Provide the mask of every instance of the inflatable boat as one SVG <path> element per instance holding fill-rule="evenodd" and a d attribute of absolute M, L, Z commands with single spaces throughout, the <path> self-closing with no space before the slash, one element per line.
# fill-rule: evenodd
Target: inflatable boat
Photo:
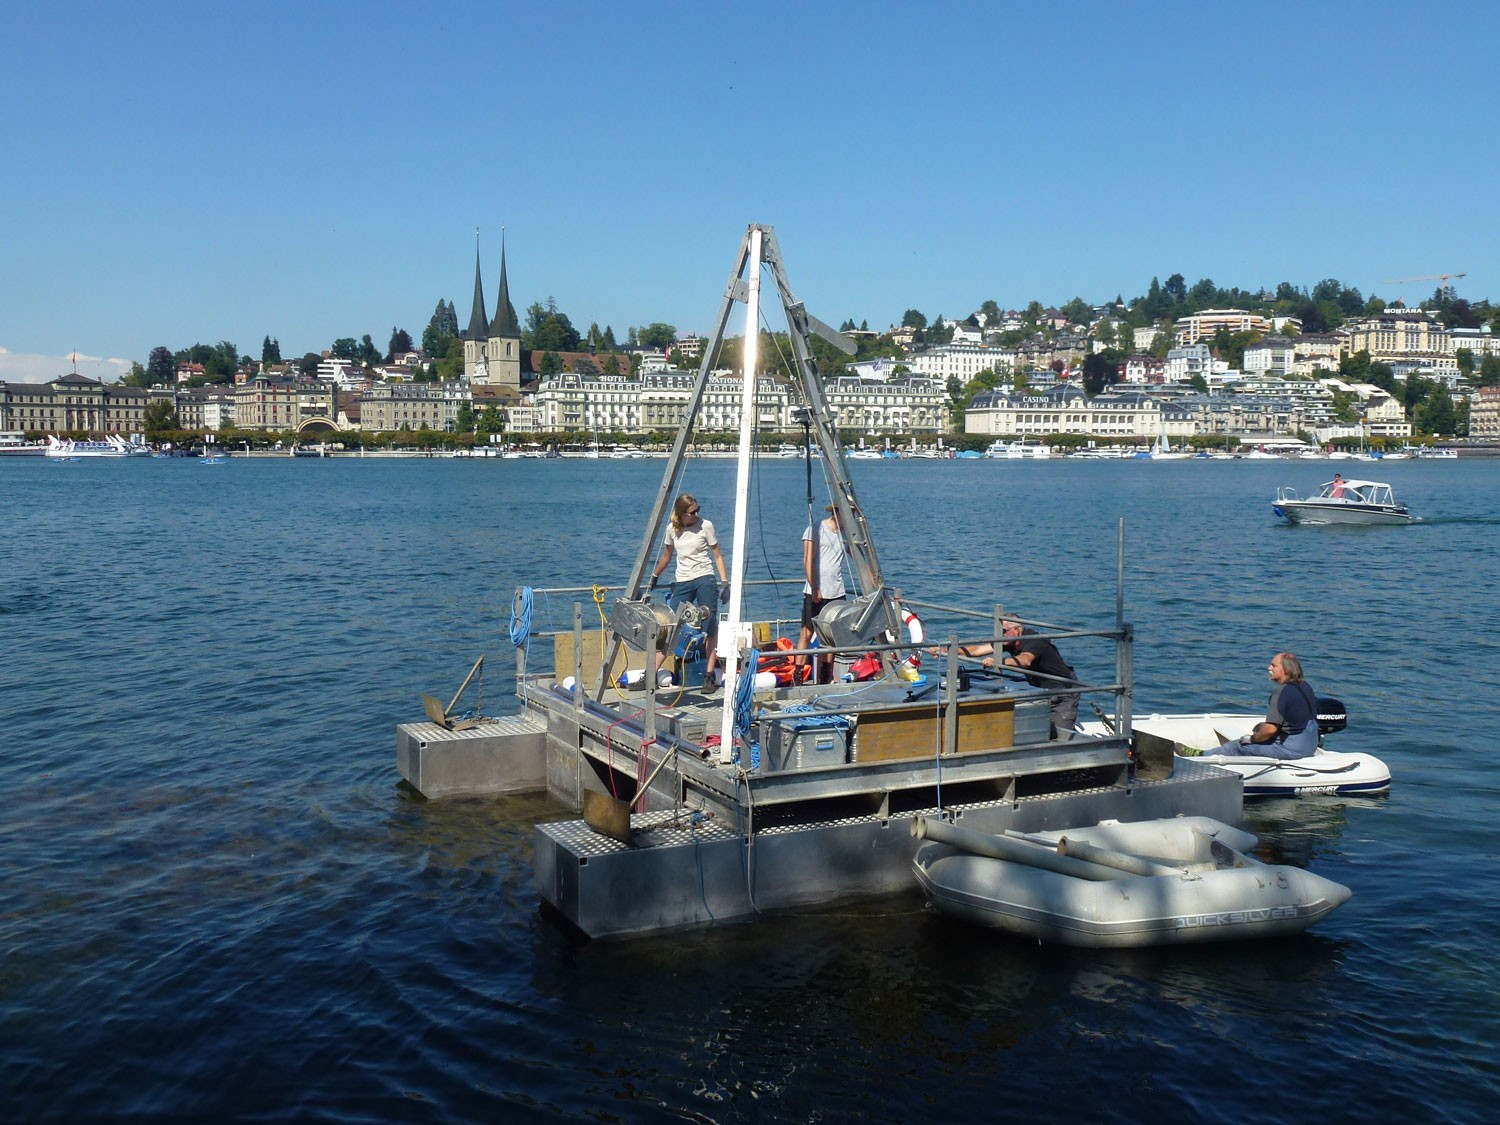
<path fill-rule="evenodd" d="M 913 834 L 924 841 L 914 859 L 915 875 L 936 911 L 1030 939 L 1080 947 L 1137 947 L 1276 937 L 1300 933 L 1346 902 L 1352 892 L 1343 885 L 1300 868 L 1265 864 L 1245 853 L 1257 837 L 1204 816 L 1126 823 L 1111 821 L 1058 833 L 989 835 L 920 815 L 913 821 Z"/>
<path fill-rule="evenodd" d="M 1382 760 L 1366 752 L 1342 753 L 1319 748 L 1313 755 L 1298 759 L 1215 754 L 1213 750 L 1226 741 L 1247 735 L 1264 717 L 1250 714 L 1208 713 L 1200 714 L 1148 714 L 1133 718 L 1132 726 L 1139 753 L 1150 739 L 1171 743 L 1174 753 L 1241 774 L 1246 798 L 1328 795 L 1372 794 L 1390 789 L 1392 773 Z M 1318 698 L 1319 738 L 1344 729 L 1346 722 L 1345 706 L 1336 699 Z M 1084 733 L 1103 734 L 1108 731 L 1104 722 L 1089 722 L 1080 726 Z"/>

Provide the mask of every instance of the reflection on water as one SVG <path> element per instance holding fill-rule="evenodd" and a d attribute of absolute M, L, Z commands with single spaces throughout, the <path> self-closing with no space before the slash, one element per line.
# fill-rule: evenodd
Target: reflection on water
<path fill-rule="evenodd" d="M 0 611 L 23 658 L 0 662 L 12 795 L 0 824 L 0 1044 L 11 1116 L 32 1121 L 120 1116 L 406 1119 L 817 1120 L 1234 1118 L 1367 1116 L 1369 1075 L 1380 1075 L 1381 1112 L 1480 1121 L 1500 1090 L 1493 896 L 1485 857 L 1497 787 L 1488 748 L 1470 721 L 1500 685 L 1500 610 L 1483 592 L 1500 577 L 1491 528 L 1500 518 L 1500 466 L 1396 464 L 1388 475 L 1427 522 L 1386 536 L 1276 529 L 1268 499 L 1299 465 L 860 462 L 853 468 L 888 578 L 916 598 L 963 605 L 981 588 L 1028 617 L 1090 624 L 1113 621 L 1117 520 L 1128 539 L 1126 618 L 1136 626 L 1136 710 L 1259 709 L 1266 699 L 1265 659 L 1280 647 L 1299 652 L 1315 687 L 1348 703 L 1351 721 L 1330 746 L 1378 754 L 1396 775 L 1389 797 L 1253 802 L 1245 813 L 1266 857 L 1316 870 L 1353 888 L 1354 898 L 1312 932 L 1290 941 L 1135 952 L 1043 948 L 933 915 L 913 893 L 642 940 L 589 943 L 540 911 L 531 880 L 531 824 L 566 814 L 545 796 L 426 801 L 396 783 L 393 726 L 418 714 L 420 692 L 448 696 L 484 652 L 486 708 L 508 707 L 513 654 L 503 634 L 514 585 L 620 583 L 663 463 L 612 462 L 603 488 L 597 463 L 301 461 L 234 462 L 211 484 L 172 461 L 79 466 L 79 474 L 0 465 L 17 534 L 0 537 Z M 753 578 L 795 578 L 804 512 L 800 464 L 776 462 L 752 495 Z M 733 466 L 695 460 L 687 482 L 728 542 L 733 514 Z M 1107 678 L 1112 654 L 1079 640 L 1064 649 L 1086 675 Z M 556 625 L 571 625 L 572 603 L 538 607 Z"/>

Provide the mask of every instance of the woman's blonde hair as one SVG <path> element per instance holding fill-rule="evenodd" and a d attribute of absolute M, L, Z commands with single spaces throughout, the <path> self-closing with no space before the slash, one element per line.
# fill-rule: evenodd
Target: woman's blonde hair
<path fill-rule="evenodd" d="M 683 530 L 685 514 L 697 504 L 697 499 L 692 495 L 684 492 L 676 498 L 670 520 L 674 532 L 680 534 Z"/>

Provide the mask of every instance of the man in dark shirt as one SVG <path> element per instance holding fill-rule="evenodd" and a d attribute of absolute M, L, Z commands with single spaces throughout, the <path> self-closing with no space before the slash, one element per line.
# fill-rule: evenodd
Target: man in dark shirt
<path fill-rule="evenodd" d="M 1014 620 L 1007 619 L 1002 622 L 1002 649 L 1000 664 L 1020 668 L 1031 686 L 1051 690 L 1076 682 L 1076 671 L 1063 659 L 1055 644 Z M 1052 737 L 1056 740 L 1069 740 L 1074 736 L 1079 696 L 1071 694 L 1053 694 L 1050 702 Z M 985 668 L 996 665 L 993 645 L 984 644 L 961 646 L 959 655 L 980 659 Z"/>
<path fill-rule="evenodd" d="M 1268 676 L 1277 687 L 1270 694 L 1266 720 L 1258 724 L 1248 736 L 1230 741 L 1206 753 L 1233 756 L 1257 756 L 1284 759 L 1297 759 L 1314 755 L 1318 746 L 1318 734 L 1316 693 L 1305 680 L 1300 660 L 1289 651 L 1273 655 L 1268 665 Z"/>

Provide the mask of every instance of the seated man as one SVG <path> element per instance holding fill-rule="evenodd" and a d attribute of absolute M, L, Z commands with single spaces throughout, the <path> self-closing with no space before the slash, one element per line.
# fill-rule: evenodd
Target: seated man
<path fill-rule="evenodd" d="M 1295 759 L 1311 756 L 1318 747 L 1318 733 L 1316 694 L 1303 677 L 1303 670 L 1297 657 L 1288 651 L 1274 655 L 1268 666 L 1268 675 L 1277 686 L 1270 695 L 1266 720 L 1258 724 L 1247 737 L 1229 741 L 1204 753 L 1231 756 L 1259 756 L 1283 759 Z"/>

